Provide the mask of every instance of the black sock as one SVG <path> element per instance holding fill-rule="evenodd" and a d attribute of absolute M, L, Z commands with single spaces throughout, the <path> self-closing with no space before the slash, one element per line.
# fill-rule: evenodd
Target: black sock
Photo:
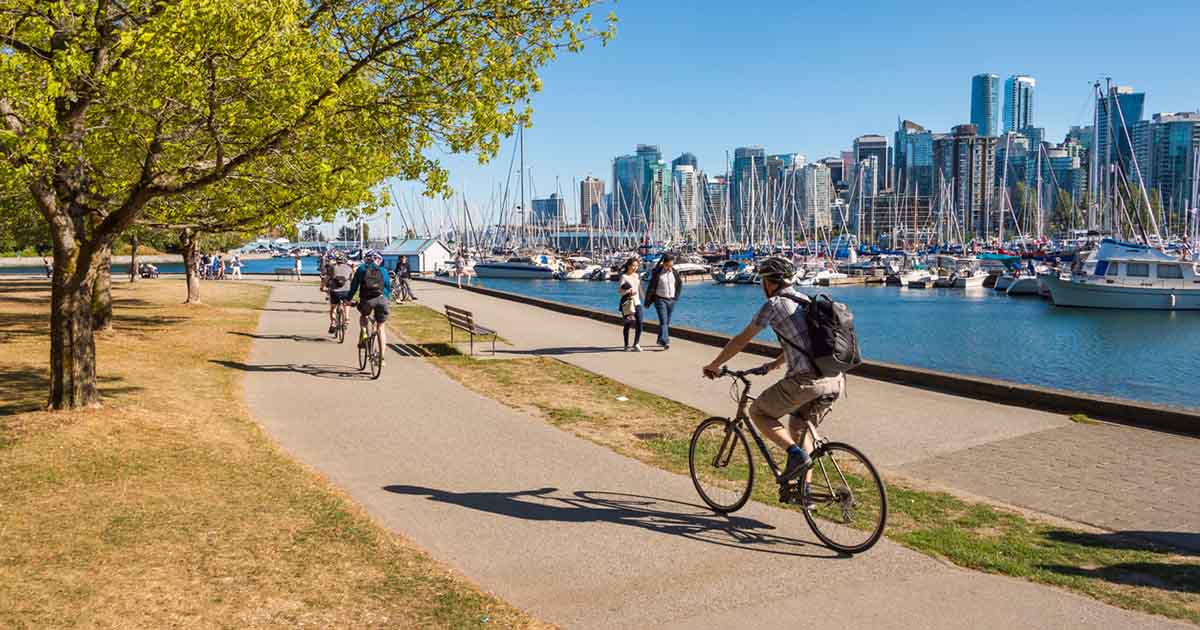
<path fill-rule="evenodd" d="M 787 450 L 789 456 L 794 454 L 803 456 L 801 455 L 805 454 L 804 448 L 797 444 L 792 444 L 794 445 L 789 446 Z"/>

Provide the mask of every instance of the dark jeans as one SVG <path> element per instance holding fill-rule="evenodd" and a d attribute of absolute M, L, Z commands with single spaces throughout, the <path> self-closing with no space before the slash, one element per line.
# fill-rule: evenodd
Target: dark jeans
<path fill-rule="evenodd" d="M 658 335 L 658 343 L 662 346 L 668 346 L 670 342 L 669 335 L 670 322 L 672 317 L 676 299 L 670 299 L 656 298 L 654 304 L 660 325 L 660 329 Z"/>
<path fill-rule="evenodd" d="M 639 344 L 643 328 L 643 321 L 644 313 L 642 305 L 636 305 L 633 319 L 625 318 L 624 322 L 623 331 L 624 344 L 627 349 L 630 345 L 629 338 L 629 333 L 630 329 L 635 327 L 634 345 Z"/>

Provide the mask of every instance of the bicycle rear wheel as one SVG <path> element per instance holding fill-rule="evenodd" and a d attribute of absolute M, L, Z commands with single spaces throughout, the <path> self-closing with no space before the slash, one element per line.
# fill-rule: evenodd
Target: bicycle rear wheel
<path fill-rule="evenodd" d="M 754 480 L 754 467 L 750 449 L 740 428 L 726 418 L 712 417 L 702 422 L 695 431 L 692 437 L 689 450 L 689 469 L 695 487 L 702 500 L 713 510 L 723 514 L 733 512 L 744 506 L 750 496 Z"/>
<path fill-rule="evenodd" d="M 886 490 L 882 480 L 872 463 L 858 449 L 843 443 L 830 442 L 820 447 L 812 454 L 813 460 L 809 489 L 801 498 L 806 520 L 817 537 L 828 546 L 840 552 L 851 554 L 860 553 L 872 547 L 880 538 L 885 528 L 888 508 Z"/>
<path fill-rule="evenodd" d="M 382 370 L 384 352 L 383 339 L 377 328 L 383 325 L 377 323 L 375 332 L 372 335 L 369 344 L 371 348 L 371 371 L 373 380 L 380 377 Z"/>
<path fill-rule="evenodd" d="M 344 342 L 347 326 L 345 314 L 340 305 L 336 307 L 335 322 L 336 328 L 335 333 L 338 343 L 340 344 Z"/>

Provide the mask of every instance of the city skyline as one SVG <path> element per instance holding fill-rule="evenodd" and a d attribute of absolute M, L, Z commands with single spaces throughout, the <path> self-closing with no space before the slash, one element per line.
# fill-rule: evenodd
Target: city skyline
<path fill-rule="evenodd" d="M 837 12 L 828 7 L 749 9 L 716 18 L 716 3 L 699 3 L 695 11 L 679 12 L 656 6 L 617 4 L 618 36 L 607 48 L 592 47 L 582 55 L 564 55 L 543 73 L 544 90 L 532 98 L 534 124 L 525 134 L 529 199 L 560 191 L 570 209 L 577 208 L 578 183 L 589 175 L 606 181 L 606 192 L 612 192 L 612 160 L 640 144 L 658 144 L 666 162 L 685 151 L 695 155 L 706 174 L 722 173 L 737 147 L 764 146 L 768 153 L 802 153 L 810 162 L 851 150 L 854 138 L 871 133 L 891 138 L 899 119 L 908 119 L 940 134 L 970 120 L 970 79 L 979 73 L 994 73 L 1002 79 L 1023 72 L 1037 78 L 1036 125 L 1046 128 L 1046 140 L 1060 141 L 1070 126 L 1091 124 L 1091 82 L 1108 76 L 1147 94 L 1145 114 L 1200 110 L 1200 85 L 1185 80 L 1194 58 L 1176 42 L 1188 41 L 1186 24 L 1200 20 L 1200 7 L 1175 8 L 1176 19 L 1164 22 L 1140 14 L 1129 18 L 1133 33 L 1120 48 L 1085 33 L 1109 27 L 1093 3 L 1072 3 L 1040 9 L 1047 18 L 1028 22 L 1022 37 L 1000 38 L 982 27 L 946 30 L 960 19 L 921 7 L 872 9 L 859 27 L 869 36 L 847 47 L 833 30 L 813 24 L 832 24 Z M 514 139 L 508 139 L 493 162 L 480 167 L 473 156 L 443 157 L 453 187 L 475 204 L 486 203 L 506 181 Z M 900 45 L 892 26 L 920 14 L 923 27 L 940 36 L 918 45 L 905 41 L 895 56 L 879 58 L 878 49 Z M 1022 7 L 967 8 L 979 24 L 1025 19 Z M 674 64 L 649 64 L 650 54 L 681 50 Z M 820 64 L 790 63 L 817 51 L 837 51 L 822 55 Z M 1065 46 L 1061 29 L 1067 23 L 1081 36 Z M 738 37 L 752 33 L 756 45 L 747 54 Z M 398 182 L 397 190 L 421 190 L 418 185 Z"/>

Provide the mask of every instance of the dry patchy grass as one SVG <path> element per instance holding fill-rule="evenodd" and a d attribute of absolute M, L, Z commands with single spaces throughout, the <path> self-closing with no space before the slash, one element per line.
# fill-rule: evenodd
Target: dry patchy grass
<path fill-rule="evenodd" d="M 542 625 L 472 586 L 369 519 L 364 512 L 314 474 L 281 454 L 251 419 L 239 400 L 237 372 L 221 369 L 213 360 L 244 361 L 251 339 L 235 332 L 253 332 L 267 289 L 250 283 L 206 283 L 203 306 L 182 306 L 183 283 L 166 280 L 116 285 L 117 326 L 98 339 L 98 361 L 106 403 L 102 409 L 68 413 L 42 413 L 46 386 L 48 293 L 40 280 L 4 280 L 0 290 L 0 513 L 0 627 L 482 627 L 538 627 Z"/>

